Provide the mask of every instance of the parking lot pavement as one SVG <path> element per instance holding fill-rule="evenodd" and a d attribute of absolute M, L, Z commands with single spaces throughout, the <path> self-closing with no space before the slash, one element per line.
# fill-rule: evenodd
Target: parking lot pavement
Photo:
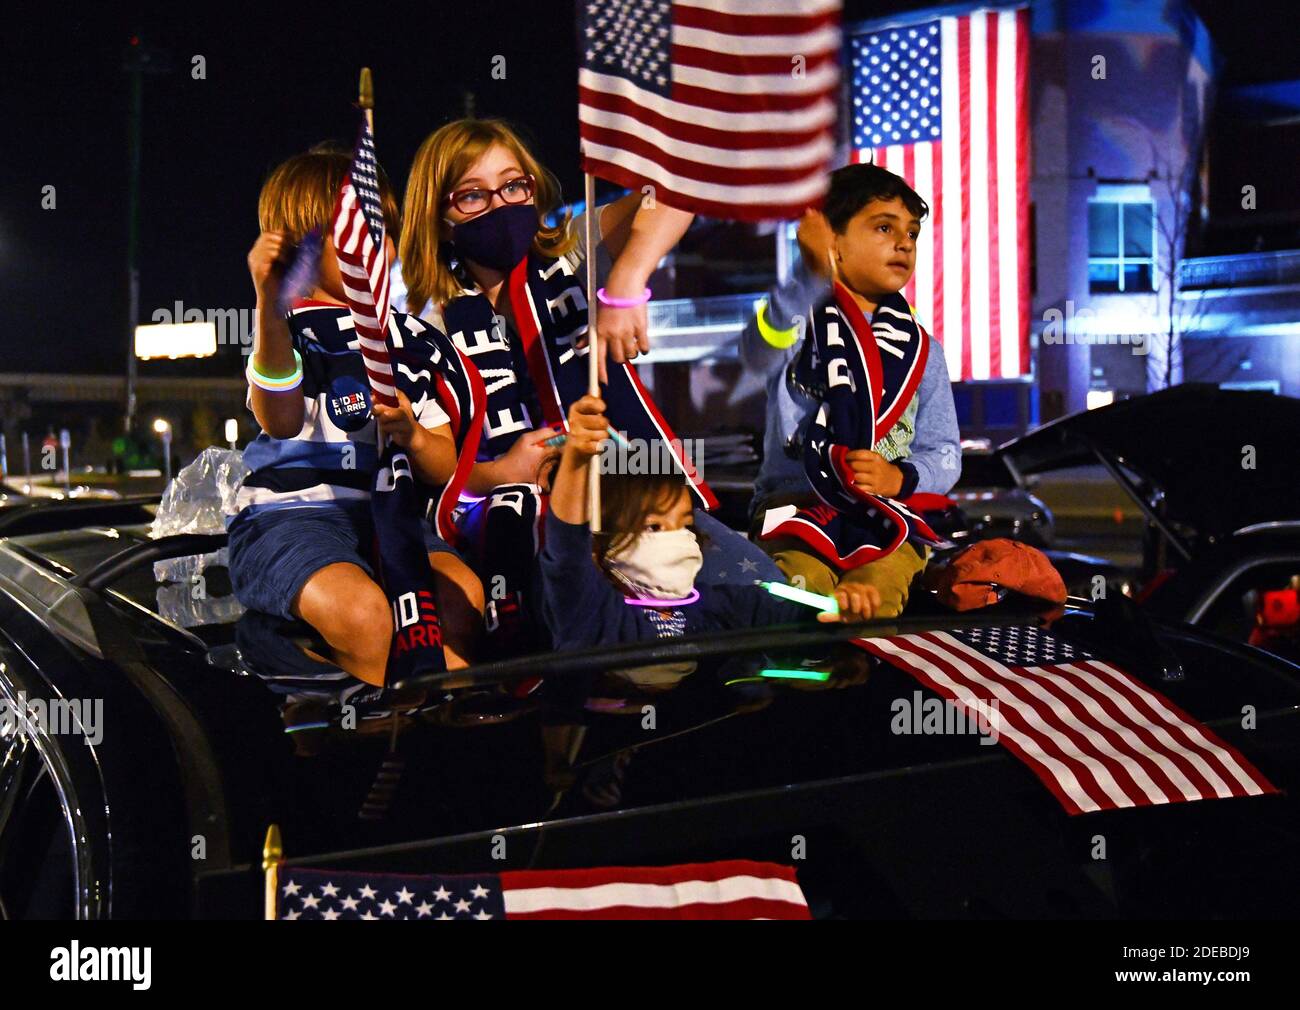
<path fill-rule="evenodd" d="M 1142 516 L 1136 505 L 1100 466 L 1065 470 L 1043 476 L 1033 489 L 1051 510 L 1055 518 L 1056 539 L 1055 545 L 1058 549 L 1099 556 L 1124 567 L 1137 568 L 1141 563 Z"/>

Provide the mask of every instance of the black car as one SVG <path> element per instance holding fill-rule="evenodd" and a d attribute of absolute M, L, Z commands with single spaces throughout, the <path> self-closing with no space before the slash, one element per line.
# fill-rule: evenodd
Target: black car
<path fill-rule="evenodd" d="M 1035 475 L 1083 465 L 1102 465 L 1142 512 L 1147 524 L 1137 599 L 1155 616 L 1207 628 L 1238 641 L 1250 641 L 1293 659 L 1300 658 L 1300 625 L 1296 611 L 1296 594 L 1300 587 L 1300 511 L 1296 476 L 1300 471 L 1300 400 L 1261 391 L 1229 390 L 1206 384 L 1187 384 L 1064 417 L 999 447 L 998 455 L 1021 481 Z"/>
<path fill-rule="evenodd" d="M 1293 848 L 1300 822 L 1292 795 L 1300 784 L 1300 669 L 1278 658 L 1201 631 L 1152 620 L 1121 598 L 1045 611 L 1013 597 L 975 614 L 953 615 L 921 593 L 894 625 L 771 628 L 516 659 L 397 686 L 400 699 L 349 711 L 325 684 L 294 683 L 290 660 L 309 629 L 242 615 L 219 604 L 229 590 L 221 569 L 208 569 L 193 607 L 178 607 L 151 572 L 155 560 L 212 552 L 224 537 L 182 536 L 150 541 L 139 524 L 34 534 L 0 540 L 0 697 L 91 703 L 78 726 L 6 733 L 0 741 L 0 915 L 7 917 L 257 917 L 261 906 L 260 857 L 268 825 L 279 824 L 291 864 L 449 873 L 517 868 L 663 864 L 746 857 L 795 865 L 815 917 L 1111 917 L 1292 915 L 1300 874 Z M 1020 760 L 969 735 L 899 735 L 889 729 L 896 700 L 927 693 L 908 674 L 871 658 L 849 638 L 967 627 L 1018 628 L 1049 623 L 1053 634 L 1118 663 L 1240 749 L 1284 794 L 1069 816 Z"/>
<path fill-rule="evenodd" d="M 967 539 L 976 540 L 1003 537 L 1024 542 L 1042 549 L 1052 548 L 1054 539 L 1054 520 L 1050 509 L 1031 489 L 1022 486 L 986 440 L 964 440 L 962 447 L 962 467 L 960 477 L 948 496 L 955 501 L 964 514 L 964 534 Z"/>
<path fill-rule="evenodd" d="M 152 522 L 160 495 L 131 495 L 55 497 L 31 496 L 7 489 L 0 491 L 0 537 L 72 529 L 94 524 L 118 524 L 127 525 Z"/>

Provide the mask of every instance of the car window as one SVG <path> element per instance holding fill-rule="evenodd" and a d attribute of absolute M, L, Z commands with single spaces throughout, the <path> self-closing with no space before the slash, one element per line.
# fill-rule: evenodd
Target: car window
<path fill-rule="evenodd" d="M 1300 663 L 1300 560 L 1259 561 L 1234 577 L 1220 592 L 1197 625 L 1234 640 L 1247 642 L 1290 661 Z"/>
<path fill-rule="evenodd" d="M 1016 484 L 1011 474 L 1000 458 L 991 454 L 977 453 L 965 453 L 962 458 L 962 473 L 956 485 L 956 489 L 981 488 L 1014 488 Z"/>

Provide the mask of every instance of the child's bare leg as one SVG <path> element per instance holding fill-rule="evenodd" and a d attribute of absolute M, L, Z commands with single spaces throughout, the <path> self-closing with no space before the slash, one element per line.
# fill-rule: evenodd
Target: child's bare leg
<path fill-rule="evenodd" d="M 477 642 L 482 630 L 485 598 L 481 582 L 471 569 L 456 555 L 443 551 L 429 553 L 429 561 L 434 572 L 439 618 L 441 625 L 445 660 L 448 670 L 464 668 L 471 662 Z"/>
<path fill-rule="evenodd" d="M 303 586 L 290 610 L 311 625 L 322 635 L 333 651 L 333 661 L 350 674 L 368 683 L 383 686 L 393 630 L 390 606 L 384 592 L 360 566 L 345 561 L 328 565 L 314 573 Z"/>

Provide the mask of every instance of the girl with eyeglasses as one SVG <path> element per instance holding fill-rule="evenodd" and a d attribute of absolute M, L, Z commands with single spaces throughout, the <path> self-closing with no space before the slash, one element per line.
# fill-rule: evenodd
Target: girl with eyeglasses
<path fill-rule="evenodd" d="M 706 484 L 699 479 L 630 362 L 649 349 L 646 304 L 652 294 L 646 283 L 658 264 L 684 234 L 694 215 L 634 192 L 598 209 L 597 293 L 586 291 L 584 217 L 547 224 L 547 215 L 561 203 L 558 183 L 509 125 L 499 120 L 461 119 L 432 133 L 418 149 L 407 184 L 400 252 L 407 310 L 437 325 L 463 349 L 479 369 L 487 390 L 486 419 L 476 464 L 467 483 L 468 492 L 489 498 L 505 485 L 538 485 L 543 463 L 560 452 L 554 436 L 566 427 L 569 407 L 587 393 L 587 300 L 596 296 L 602 394 L 611 426 L 631 440 L 670 448 L 699 506 L 717 504 Z M 696 507 L 696 525 L 713 544 L 702 577 L 728 580 L 779 577 L 765 552 Z"/>

